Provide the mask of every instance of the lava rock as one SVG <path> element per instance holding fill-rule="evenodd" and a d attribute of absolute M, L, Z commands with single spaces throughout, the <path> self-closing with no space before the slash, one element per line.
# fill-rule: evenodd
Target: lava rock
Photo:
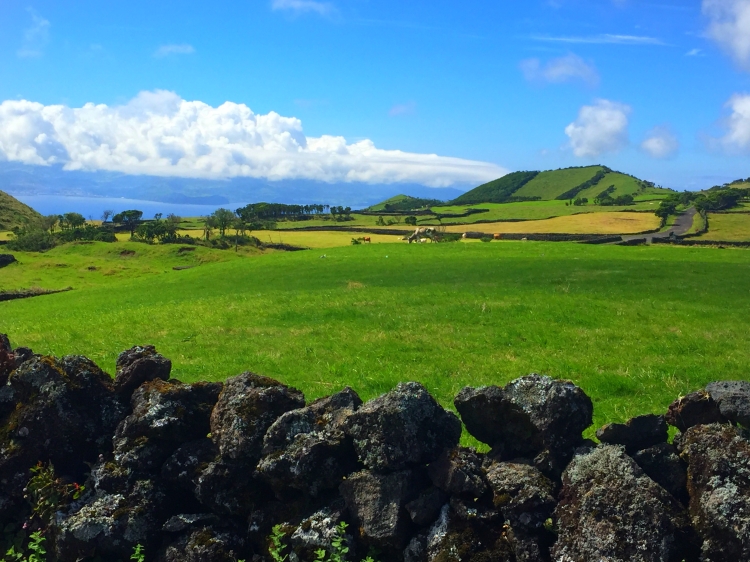
<path fill-rule="evenodd" d="M 18 261 L 16 259 L 12 254 L 0 254 L 0 268 L 6 267 L 7 266 Z"/>
<path fill-rule="evenodd" d="M 290 562 L 301 562 L 315 559 L 315 552 L 321 548 L 330 552 L 332 541 L 340 535 L 339 526 L 343 519 L 342 510 L 330 507 L 326 507 L 303 519 L 290 534 L 289 539 L 290 552 L 289 557 Z M 345 546 L 353 552 L 353 537 L 346 533 L 343 538 Z"/>
<path fill-rule="evenodd" d="M 554 484 L 537 469 L 528 465 L 504 462 L 496 462 L 491 465 L 487 472 L 487 480 L 493 493 L 493 504 L 502 514 L 505 520 L 510 521 L 515 526 L 521 526 L 531 529 L 542 529 L 546 520 L 551 517 L 556 504 Z"/>
<path fill-rule="evenodd" d="M 428 468 L 428 473 L 433 484 L 440 489 L 450 494 L 462 495 L 472 497 L 482 497 L 488 490 L 482 467 L 482 458 L 474 451 L 467 448 L 460 447 L 455 449 L 444 451 Z"/>
<path fill-rule="evenodd" d="M 245 549 L 245 542 L 239 534 L 225 529 L 221 529 L 216 526 L 205 526 L 187 533 L 168 546 L 159 558 L 160 562 L 236 562 L 246 557 L 248 553 L 242 553 Z"/>
<path fill-rule="evenodd" d="M 664 416 L 649 414 L 631 418 L 625 424 L 609 423 L 597 430 L 596 435 L 599 440 L 605 443 L 625 446 L 627 453 L 631 454 L 643 449 L 662 443 L 666 443 L 668 436 L 668 430 Z"/>
<path fill-rule="evenodd" d="M 666 443 L 660 443 L 652 447 L 639 451 L 631 456 L 649 477 L 683 503 L 687 505 L 687 465 L 680 459 L 676 446 Z"/>
<path fill-rule="evenodd" d="M 450 497 L 446 492 L 436 487 L 430 487 L 422 492 L 418 498 L 406 504 L 406 508 L 413 522 L 419 526 L 425 526 L 434 523 L 439 515 L 442 508 L 447 504 Z"/>
<path fill-rule="evenodd" d="M 686 512 L 676 499 L 645 475 L 638 465 L 625 452 L 621 446 L 603 445 L 587 453 L 575 456 L 563 474 L 560 501 L 555 511 L 559 530 L 558 540 L 552 550 L 552 558 L 557 562 L 585 560 L 625 560 L 636 562 L 696 560 L 698 547 Z"/>
<path fill-rule="evenodd" d="M 14 353 L 7 335 L 4 334 L 0 334 L 0 386 L 3 386 L 7 383 L 8 377 L 12 371 L 16 369 L 16 363 Z"/>
<path fill-rule="evenodd" d="M 719 410 L 719 406 L 705 390 L 701 390 L 687 395 L 678 399 L 671 404 L 665 417 L 668 424 L 678 428 L 683 433 L 692 426 L 725 422 L 726 420 Z"/>
<path fill-rule="evenodd" d="M 117 494 L 98 496 L 69 516 L 59 517 L 53 524 L 53 535 L 55 539 L 55 552 L 59 560 L 77 560 L 97 556 L 109 560 L 123 560 L 129 558 L 135 546 L 139 544 L 149 549 L 156 541 L 161 526 L 160 522 L 163 497 L 152 481 L 138 481 L 128 495 Z"/>
<path fill-rule="evenodd" d="M 305 407 L 304 394 L 294 388 L 288 387 L 272 379 L 247 372 L 227 380 L 212 413 L 210 422 L 212 438 L 219 448 L 221 456 L 231 459 L 246 459 L 256 462 L 260 459 L 264 435 L 271 425 L 285 412 Z"/>
<path fill-rule="evenodd" d="M 702 560 L 708 561 L 731 560 L 750 560 L 750 434 L 739 428 L 722 424 L 693 426 L 685 433 L 681 442 L 681 455 L 688 463 L 688 489 L 690 497 L 689 509 L 694 526 L 703 539 Z"/>
<path fill-rule="evenodd" d="M 202 470 L 210 463 L 216 459 L 218 451 L 214 443 L 209 438 L 205 438 L 184 444 L 177 449 L 163 464 L 161 470 L 161 476 L 165 482 L 174 487 L 193 493 Z"/>
<path fill-rule="evenodd" d="M 340 492 L 346 503 L 347 508 L 354 519 L 361 534 L 361 539 L 367 544 L 392 553 L 403 550 L 408 540 L 412 526 L 411 518 L 405 507 L 424 488 L 426 483 L 423 475 L 411 470 L 406 470 L 385 475 L 363 470 L 350 476 L 340 485 Z"/>
<path fill-rule="evenodd" d="M 561 473 L 577 446 L 582 442 L 581 433 L 592 423 L 593 407 L 591 400 L 582 390 L 571 382 L 557 380 L 547 377 L 534 374 L 514 380 L 502 389 L 497 387 L 465 388 L 458 394 L 454 402 L 469 432 L 477 438 L 493 447 L 492 456 L 501 460 L 510 460 L 517 457 L 534 457 L 534 464 L 546 474 L 556 477 Z"/>
<path fill-rule="evenodd" d="M 253 475 L 253 467 L 244 461 L 217 458 L 213 461 L 199 467 L 199 474 L 195 477 L 194 494 L 196 499 L 209 510 L 222 515 L 239 516 L 248 516 L 255 508 L 257 503 L 262 505 L 268 498 L 267 493 L 267 487 L 258 482 Z"/>
<path fill-rule="evenodd" d="M 170 360 L 157 353 L 154 346 L 136 346 L 120 353 L 116 362 L 116 375 L 114 383 L 114 389 L 117 394 L 122 395 L 125 399 L 129 399 L 131 395 L 141 384 L 157 379 L 169 380 L 172 365 Z"/>
<path fill-rule="evenodd" d="M 363 402 L 350 387 L 336 394 L 317 400 L 306 407 L 284 413 L 270 426 L 263 440 L 263 456 L 257 467 L 258 474 L 273 487 L 278 495 L 287 490 L 301 491 L 316 497 L 323 490 L 336 489 L 344 476 L 356 470 L 357 460 L 351 439 L 344 433 L 343 428 L 348 418 Z"/>
<path fill-rule="evenodd" d="M 131 399 L 132 413 L 121 422 L 116 431 L 115 439 L 145 437 L 163 442 L 182 443 L 205 437 L 210 431 L 210 416 L 222 387 L 221 383 L 199 383 L 188 385 L 177 382 L 167 382 L 158 378 L 141 385 L 133 394 Z"/>
<path fill-rule="evenodd" d="M 455 447 L 458 443 L 461 433 L 461 423 L 454 414 L 443 409 L 420 383 L 401 383 L 393 390 L 368 402 L 348 418 L 345 431 L 352 437 L 359 460 L 368 468 L 379 471 L 397 471 L 409 467 L 425 464 L 435 460 L 443 450 Z"/>
<path fill-rule="evenodd" d="M 724 417 L 732 422 L 740 424 L 750 429 L 750 381 L 720 381 L 707 385 L 706 390 L 714 401 L 718 404 L 719 410 Z"/>

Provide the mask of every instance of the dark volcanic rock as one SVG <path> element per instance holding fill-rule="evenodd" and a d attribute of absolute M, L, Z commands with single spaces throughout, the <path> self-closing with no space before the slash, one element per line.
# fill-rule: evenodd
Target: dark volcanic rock
<path fill-rule="evenodd" d="M 227 380 L 211 416 L 211 431 L 213 440 L 218 445 L 221 456 L 232 459 L 246 459 L 256 462 L 260 459 L 264 435 L 268 429 L 280 416 L 288 411 L 304 407 L 305 403 L 303 394 L 294 388 L 288 387 L 272 379 L 251 373 L 244 373 Z"/>
<path fill-rule="evenodd" d="M 289 539 L 290 553 L 289 558 L 290 562 L 303 562 L 316 559 L 315 552 L 320 549 L 329 551 L 333 540 L 337 538 L 339 534 L 338 526 L 343 520 L 342 510 L 330 507 L 326 507 L 303 519 L 291 533 Z M 346 545 L 353 551 L 353 537 L 347 533 L 344 537 Z"/>
<path fill-rule="evenodd" d="M 649 414 L 631 418 L 624 424 L 611 423 L 600 428 L 596 433 L 597 438 L 602 442 L 610 444 L 617 444 L 625 446 L 627 452 L 631 454 L 640 450 L 662 443 L 666 443 L 669 434 L 664 416 Z"/>
<path fill-rule="evenodd" d="M 750 429 L 750 381 L 722 381 L 709 384 L 706 388 L 706 390 L 714 401 L 718 404 L 720 412 L 726 419 L 744 426 Z"/>
<path fill-rule="evenodd" d="M 475 497 L 481 497 L 488 490 L 482 467 L 482 459 L 474 450 L 460 447 L 455 449 L 444 451 L 428 468 L 428 473 L 434 485 L 447 493 Z"/>
<path fill-rule="evenodd" d="M 342 430 L 349 417 L 362 403 L 358 395 L 348 387 L 339 393 L 320 399 L 301 409 L 289 411 L 277 419 L 266 432 L 263 443 L 263 457 L 258 464 L 257 471 L 278 493 L 291 489 L 317 496 L 321 490 L 336 489 L 344 476 L 356 470 L 357 460 L 351 440 Z"/>
<path fill-rule="evenodd" d="M 216 458 L 218 451 L 214 443 L 209 438 L 205 438 L 184 444 L 177 449 L 162 465 L 161 474 L 162 478 L 171 485 L 193 493 L 202 469 L 206 467 Z"/>
<path fill-rule="evenodd" d="M 17 261 L 15 257 L 11 254 L 0 254 L 0 268 L 6 267 L 7 266 Z"/>
<path fill-rule="evenodd" d="M 665 417 L 668 424 L 678 428 L 683 433 L 689 428 L 694 426 L 727 421 L 720 412 L 718 404 L 713 400 L 708 392 L 701 390 L 678 399 L 671 404 Z"/>
<path fill-rule="evenodd" d="M 4 386 L 7 382 L 9 375 L 16 367 L 15 357 L 8 337 L 4 334 L 0 334 L 0 386 Z"/>
<path fill-rule="evenodd" d="M 563 474 L 563 486 L 556 511 L 559 530 L 558 540 L 552 550 L 552 558 L 557 562 L 568 562 L 583 560 L 626 560 L 630 562 L 696 560 L 698 549 L 686 511 L 671 495 L 645 475 L 638 465 L 619 446 L 603 445 L 583 454 L 575 456 Z"/>
<path fill-rule="evenodd" d="M 405 507 L 407 503 L 414 499 L 425 486 L 425 477 L 411 469 L 385 475 L 364 471 L 353 474 L 341 484 L 340 489 L 348 510 L 354 519 L 361 534 L 361 538 L 365 543 L 390 552 L 401 551 L 406 546 L 412 527 L 411 518 Z"/>
<path fill-rule="evenodd" d="M 750 443 L 747 431 L 728 425 L 713 424 L 693 427 L 686 432 L 681 442 L 682 457 L 688 462 L 688 489 L 690 496 L 690 512 L 694 526 L 703 539 L 702 560 L 709 561 L 750 560 Z"/>
<path fill-rule="evenodd" d="M 195 497 L 208 509 L 222 515 L 229 515 L 246 516 L 252 513 L 258 503 L 263 504 L 268 498 L 266 486 L 256 481 L 254 477 L 253 467 L 246 462 L 219 458 L 198 468 L 198 474 L 195 478 L 194 491 Z"/>
<path fill-rule="evenodd" d="M 556 476 L 560 474 L 574 450 L 582 441 L 581 432 L 592 424 L 593 406 L 591 400 L 582 390 L 570 382 L 533 374 L 514 380 L 502 389 L 497 387 L 465 388 L 458 394 L 454 402 L 469 432 L 482 441 L 492 446 L 494 457 L 507 460 L 517 457 L 534 457 L 534 464 L 544 472 Z"/>
<path fill-rule="evenodd" d="M 221 529 L 216 526 L 205 526 L 184 535 L 168 546 L 159 558 L 160 562 L 236 562 L 244 558 L 248 555 L 242 553 L 245 549 L 245 542 L 239 534 L 225 529 Z"/>
<path fill-rule="evenodd" d="M 125 560 L 129 558 L 135 546 L 139 544 L 148 549 L 156 540 L 161 526 L 159 522 L 163 496 L 150 480 L 138 481 L 128 495 L 118 494 L 107 494 L 98 497 L 69 516 L 57 520 L 54 524 L 55 548 L 56 554 L 60 560 L 77 560 L 98 556 L 106 560 Z"/>
<path fill-rule="evenodd" d="M 153 346 L 136 346 L 119 354 L 116 363 L 116 375 L 114 383 L 114 391 L 128 399 L 134 390 L 144 383 L 157 379 L 168 380 L 171 372 L 171 361 L 158 354 Z"/>
<path fill-rule="evenodd" d="M 401 383 L 393 390 L 368 402 L 347 420 L 347 434 L 353 437 L 355 447 L 360 461 L 370 469 L 381 471 L 393 471 L 430 462 L 436 459 L 443 450 L 455 447 L 458 443 L 461 433 L 461 423 L 454 414 L 443 409 L 420 383 Z"/>
<path fill-rule="evenodd" d="M 642 450 L 632 455 L 636 462 L 650 478 L 683 503 L 687 503 L 687 466 L 680 458 L 675 446 L 667 443 L 659 443 L 658 445 Z"/>
<path fill-rule="evenodd" d="M 436 487 L 430 487 L 422 492 L 419 497 L 406 504 L 406 508 L 413 522 L 417 525 L 422 526 L 429 525 L 435 522 L 443 506 L 447 504 L 450 496 L 447 493 Z"/>
<path fill-rule="evenodd" d="M 493 504 L 502 514 L 505 520 L 512 522 L 514 526 L 520 525 L 532 529 L 542 528 L 546 520 L 551 517 L 556 504 L 553 483 L 538 470 L 532 466 L 514 463 L 500 462 L 491 464 L 487 472 L 487 479 L 493 494 Z"/>

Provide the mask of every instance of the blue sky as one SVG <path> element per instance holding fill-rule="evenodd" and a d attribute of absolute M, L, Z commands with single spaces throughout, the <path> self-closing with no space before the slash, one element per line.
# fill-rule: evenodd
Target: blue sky
<path fill-rule="evenodd" d="M 476 184 L 509 170 L 542 169 L 599 163 L 678 189 L 695 189 L 750 175 L 750 0 L 532 0 L 524 2 L 347 0 L 163 1 L 0 1 L 0 107 L 0 157 L 31 164 L 62 164 L 71 169 L 108 169 L 134 173 L 212 177 L 243 175 L 273 179 L 305 178 L 329 181 L 414 182 L 437 186 Z M 242 133 L 226 134 L 228 123 L 238 123 Z M 79 111 L 86 103 L 105 104 Z"/>

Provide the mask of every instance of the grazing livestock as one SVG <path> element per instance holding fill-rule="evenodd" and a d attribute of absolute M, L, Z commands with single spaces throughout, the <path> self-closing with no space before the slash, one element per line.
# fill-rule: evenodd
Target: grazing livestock
<path fill-rule="evenodd" d="M 371 243 L 371 237 L 364 237 L 363 241 L 366 243 Z"/>
<path fill-rule="evenodd" d="M 410 243 L 413 241 L 421 242 L 422 236 L 427 236 L 431 239 L 434 235 L 435 229 L 428 227 L 418 227 L 412 235 L 408 237 L 408 242 Z"/>

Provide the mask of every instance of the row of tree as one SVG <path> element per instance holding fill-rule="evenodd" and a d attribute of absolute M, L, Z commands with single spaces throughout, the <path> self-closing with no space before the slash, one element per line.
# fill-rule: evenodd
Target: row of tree
<path fill-rule="evenodd" d="M 662 200 L 659 207 L 655 212 L 656 215 L 665 219 L 669 216 L 677 212 L 678 207 L 687 207 L 692 205 L 700 212 L 726 210 L 737 206 L 742 199 L 750 196 L 750 189 L 723 188 L 723 187 L 718 189 L 714 188 L 703 192 L 693 192 L 685 191 L 680 193 L 676 193 Z"/>

